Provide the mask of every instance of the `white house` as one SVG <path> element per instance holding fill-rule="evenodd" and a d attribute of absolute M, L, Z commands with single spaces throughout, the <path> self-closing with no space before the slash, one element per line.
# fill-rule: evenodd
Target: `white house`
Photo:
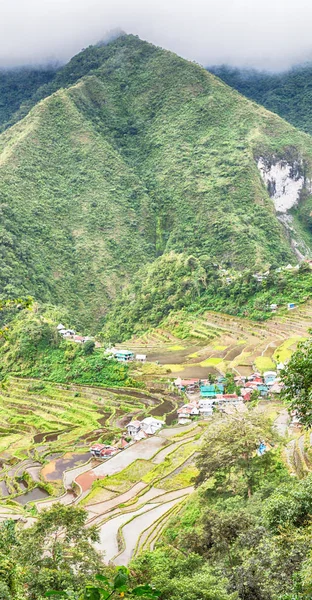
<path fill-rule="evenodd" d="M 135 356 L 135 360 L 139 362 L 143 362 L 142 363 L 146 362 L 146 357 L 147 359 L 146 355 L 142 354 L 138 354 Z"/>
<path fill-rule="evenodd" d="M 132 420 L 126 427 L 129 436 L 133 437 L 138 434 L 138 433 L 141 429 L 141 425 L 140 421 L 136 420 Z"/>
<path fill-rule="evenodd" d="M 149 435 L 153 435 L 160 429 L 164 426 L 164 422 L 156 418 L 152 417 L 148 417 L 144 419 L 143 419 L 141 423 L 141 427 L 144 432 Z"/>
<path fill-rule="evenodd" d="M 199 400 L 199 413 L 204 417 L 210 416 L 213 414 L 213 410 L 216 405 L 218 405 L 219 401 L 215 398 L 203 398 Z"/>

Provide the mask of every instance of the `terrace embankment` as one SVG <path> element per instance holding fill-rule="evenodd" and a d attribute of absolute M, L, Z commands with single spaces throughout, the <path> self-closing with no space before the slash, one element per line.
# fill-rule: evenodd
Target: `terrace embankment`
<path fill-rule="evenodd" d="M 58 495 L 64 490 L 64 473 L 90 460 L 89 449 L 91 442 L 109 442 L 115 440 L 130 419 L 147 416 L 155 411 L 158 416 L 173 418 L 178 402 L 161 388 L 156 394 L 145 390 L 93 387 L 73 385 L 67 386 L 12 377 L 0 385 L 0 415 L 3 426 L 3 432 L 0 442 L 0 452 L 3 459 L 0 477 L 0 493 L 3 498 L 17 499 L 20 503 L 32 501 L 49 492 Z M 29 489 L 25 494 L 25 481 Z M 33 488 L 39 488 L 36 493 Z"/>

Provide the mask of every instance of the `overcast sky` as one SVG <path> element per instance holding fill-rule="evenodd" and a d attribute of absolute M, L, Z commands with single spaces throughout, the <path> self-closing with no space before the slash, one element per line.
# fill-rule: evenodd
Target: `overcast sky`
<path fill-rule="evenodd" d="M 67 60 L 82 48 L 101 40 L 109 30 L 119 27 L 129 33 L 137 34 L 142 38 L 173 51 L 191 60 L 207 65 L 224 63 L 270 69 L 283 69 L 299 62 L 312 59 L 312 4 L 311 0 L 0 0 L 0 66 L 42 62 L 49 60 Z"/>

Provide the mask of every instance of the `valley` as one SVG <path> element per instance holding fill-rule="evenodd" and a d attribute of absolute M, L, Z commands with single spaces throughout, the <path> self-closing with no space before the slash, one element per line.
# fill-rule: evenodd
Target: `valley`
<path fill-rule="evenodd" d="M 173 314 L 158 328 L 118 346 L 148 355 L 147 363 L 129 363 L 129 374 L 144 385 L 142 389 L 57 383 L 9 375 L 0 385 L 0 412 L 1 424 L 0 519 L 13 518 L 31 525 L 41 511 L 56 504 L 84 506 L 88 514 L 88 524 L 97 526 L 100 536 L 97 548 L 116 564 L 126 564 L 142 551 L 153 549 L 168 521 L 179 511 L 194 488 L 193 479 L 196 474 L 194 459 L 201 445 L 209 419 L 177 427 L 177 409 L 184 403 L 184 395 L 172 390 L 172 381 L 179 376 L 186 378 L 206 378 L 211 374 L 224 375 L 228 372 L 248 376 L 256 369 L 261 372 L 276 368 L 277 364 L 288 360 L 300 340 L 307 339 L 312 316 L 312 304 L 308 303 L 293 310 L 275 315 L 269 321 L 258 323 L 218 313 L 207 312 L 199 315 Z M 158 433 L 123 450 L 105 461 L 90 457 L 90 447 L 95 443 L 118 444 L 129 420 L 150 416 L 163 418 L 167 425 Z M 260 408 L 275 419 L 284 435 L 286 430 L 284 406 L 277 401 L 263 401 Z M 297 443 L 298 433 L 289 431 L 290 436 L 286 460 L 290 469 L 300 468 L 301 442 Z M 74 344 L 67 341 L 68 348 Z M 104 352 L 101 347 L 96 353 Z"/>

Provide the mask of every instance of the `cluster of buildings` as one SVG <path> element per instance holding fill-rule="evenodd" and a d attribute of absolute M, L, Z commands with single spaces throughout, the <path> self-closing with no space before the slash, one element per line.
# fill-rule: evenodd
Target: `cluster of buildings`
<path fill-rule="evenodd" d="M 57 326 L 57 330 L 60 336 L 64 339 L 66 339 L 81 344 L 86 342 L 87 341 L 91 341 L 94 339 L 88 336 L 83 336 L 77 335 L 75 330 L 65 328 L 65 326 L 61 323 Z"/>
<path fill-rule="evenodd" d="M 216 408 L 222 411 L 225 411 L 234 407 L 239 408 L 251 400 L 254 392 L 256 392 L 258 397 L 264 398 L 273 396 L 280 393 L 283 385 L 280 379 L 277 371 L 268 371 L 262 375 L 259 373 L 254 373 L 248 377 L 240 376 L 234 377 L 236 391 L 232 393 L 227 393 L 225 386 L 226 379 L 220 376 L 214 384 L 206 380 L 193 379 L 185 380 L 177 378 L 174 383 L 175 387 L 187 395 L 189 402 L 178 409 L 177 413 L 179 424 L 185 424 L 194 417 L 199 417 L 206 418 L 211 416 Z M 283 368 L 283 364 L 279 364 L 279 369 Z"/>
<path fill-rule="evenodd" d="M 92 445 L 90 449 L 90 452 L 93 457 L 101 459 L 108 459 L 129 446 L 141 440 L 156 434 L 164 425 L 165 423 L 159 419 L 150 416 L 141 421 L 137 420 L 132 420 L 126 427 L 127 433 L 122 436 L 120 442 L 115 446 L 97 443 Z"/>

